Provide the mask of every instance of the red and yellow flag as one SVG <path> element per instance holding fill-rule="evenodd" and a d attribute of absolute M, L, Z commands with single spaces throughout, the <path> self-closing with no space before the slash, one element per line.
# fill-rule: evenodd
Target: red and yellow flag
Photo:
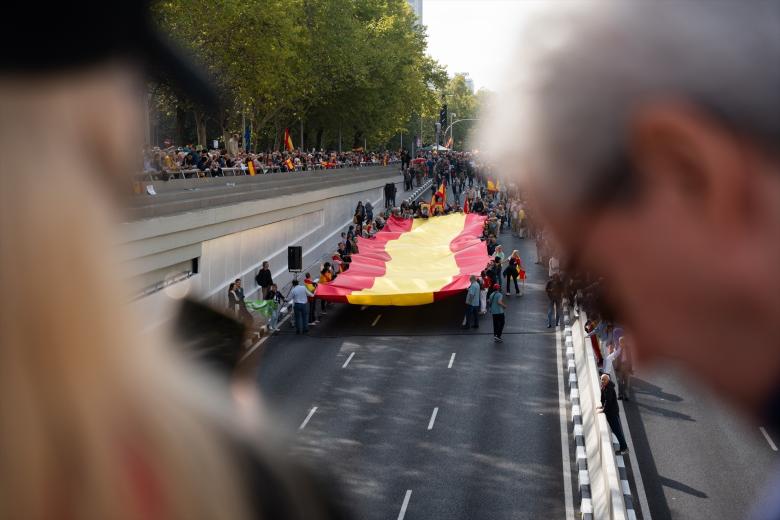
<path fill-rule="evenodd" d="M 292 151 L 295 149 L 294 148 L 291 136 L 288 128 L 285 129 L 284 140 L 284 149 L 287 151 Z"/>
<path fill-rule="evenodd" d="M 294 171 L 295 168 L 294 165 L 293 161 L 289 158 L 287 158 L 284 162 L 285 166 L 287 167 L 288 171 Z"/>
<path fill-rule="evenodd" d="M 252 176 L 256 175 L 256 170 L 254 164 L 252 160 L 249 160 L 248 163 L 248 167 L 249 175 Z"/>
<path fill-rule="evenodd" d="M 467 197 L 464 202 L 463 209 L 464 214 L 468 214 L 470 211 L 469 199 Z"/>
<path fill-rule="evenodd" d="M 495 181 L 488 179 L 487 182 L 487 191 L 490 192 L 496 192 L 500 190 L 500 186 L 499 181 Z"/>
<path fill-rule="evenodd" d="M 432 197 L 430 206 L 432 214 L 436 214 L 435 213 L 438 208 L 441 212 L 443 214 L 446 203 L 446 187 L 443 181 L 437 190 Z"/>
<path fill-rule="evenodd" d="M 449 215 L 424 219 L 403 219 L 391 216 L 383 229 L 372 239 L 357 237 L 359 253 L 353 254 L 350 268 L 328 284 L 318 286 L 316 296 L 325 300 L 363 305 L 379 305 L 410 306 L 427 304 L 463 291 L 468 287 L 470 274 L 478 275 L 489 260 L 485 243 L 479 239 L 486 217 L 474 214 L 453 213 Z"/>

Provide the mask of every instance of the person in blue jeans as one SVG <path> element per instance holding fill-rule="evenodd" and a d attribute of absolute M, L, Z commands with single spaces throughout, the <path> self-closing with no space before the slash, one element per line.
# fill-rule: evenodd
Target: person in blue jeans
<path fill-rule="evenodd" d="M 290 292 L 289 299 L 293 304 L 295 325 L 296 327 L 296 334 L 304 334 L 308 332 L 308 298 L 315 296 L 304 286 L 299 284 L 298 280 L 294 279 L 292 283 L 293 286 Z"/>
<path fill-rule="evenodd" d="M 269 287 L 264 299 L 272 301 L 275 305 L 274 309 L 271 311 L 271 315 L 268 320 L 268 327 L 271 332 L 279 332 L 278 324 L 281 308 L 284 302 L 284 300 L 281 294 L 278 290 L 276 284 L 271 284 Z"/>
<path fill-rule="evenodd" d="M 554 274 L 547 282 L 545 290 L 549 299 L 548 310 L 548 323 L 547 328 L 552 328 L 553 315 L 555 318 L 555 327 L 559 326 L 561 314 L 563 289 L 562 283 L 558 274 Z"/>
<path fill-rule="evenodd" d="M 466 298 L 466 312 L 463 327 L 465 329 L 469 328 L 470 324 L 472 328 L 478 328 L 478 324 L 480 303 L 480 286 L 475 275 L 470 275 L 470 285 L 467 291 Z"/>

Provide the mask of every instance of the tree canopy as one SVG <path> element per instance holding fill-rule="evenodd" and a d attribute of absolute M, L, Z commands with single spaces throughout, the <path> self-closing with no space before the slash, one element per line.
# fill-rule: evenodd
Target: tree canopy
<path fill-rule="evenodd" d="M 406 0 L 221 0 L 210 2 L 199 0 L 170 0 L 156 3 L 155 10 L 160 29 L 192 53 L 194 58 L 218 87 L 225 101 L 219 113 L 208 113 L 173 94 L 165 85 L 154 85 L 151 90 L 159 128 L 158 138 L 172 137 L 180 143 L 193 135 L 187 121 L 194 121 L 196 139 L 200 143 L 232 133 L 243 134 L 242 121 L 252 128 L 253 149 L 278 148 L 284 128 L 290 128 L 296 146 L 303 140 L 305 148 L 350 148 L 360 146 L 378 147 L 390 144 L 402 132 L 409 138 L 419 133 L 422 119 L 424 142 L 432 142 L 432 127 L 443 97 L 449 98 L 450 109 L 461 118 L 476 112 L 476 98 L 459 75 L 449 80 L 444 68 L 426 54 L 426 29 L 418 23 Z M 456 129 L 456 143 L 465 134 L 464 127 Z"/>

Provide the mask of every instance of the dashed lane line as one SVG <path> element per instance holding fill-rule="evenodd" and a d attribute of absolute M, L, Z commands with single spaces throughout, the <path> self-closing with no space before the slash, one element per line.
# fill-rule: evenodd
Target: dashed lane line
<path fill-rule="evenodd" d="M 759 428 L 768 443 L 770 447 L 773 451 L 778 451 L 778 448 L 763 426 Z"/>
<path fill-rule="evenodd" d="M 299 428 L 299 430 L 303 430 L 306 426 L 316 411 L 317 411 L 318 407 L 314 406 L 316 407 L 312 407 L 312 408 L 307 416 L 302 423 Z"/>
<path fill-rule="evenodd" d="M 449 359 L 448 369 L 452 368 L 456 355 L 456 353 L 452 353 L 450 360 Z"/>
<path fill-rule="evenodd" d="M 431 417 L 428 424 L 427 430 L 432 430 L 434 423 L 438 413 L 438 407 L 434 407 Z"/>
<path fill-rule="evenodd" d="M 342 368 L 346 368 L 352 359 L 355 356 L 355 352 L 352 352 L 349 356 L 345 362 L 342 366 Z"/>
<path fill-rule="evenodd" d="M 378 323 L 382 316 L 380 313 L 374 320 L 371 325 L 371 327 L 373 327 Z"/>
<path fill-rule="evenodd" d="M 404 497 L 403 501 L 397 520 L 403 520 L 405 516 L 408 506 L 412 492 L 412 490 L 407 490 Z"/>

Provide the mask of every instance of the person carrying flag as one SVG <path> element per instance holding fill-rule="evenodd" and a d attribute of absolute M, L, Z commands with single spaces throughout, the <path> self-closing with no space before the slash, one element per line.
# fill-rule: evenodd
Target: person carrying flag
<path fill-rule="evenodd" d="M 444 214 L 444 211 L 446 203 L 446 186 L 445 182 L 442 182 L 437 190 L 432 197 L 430 206 L 431 208 L 431 215 Z"/>

